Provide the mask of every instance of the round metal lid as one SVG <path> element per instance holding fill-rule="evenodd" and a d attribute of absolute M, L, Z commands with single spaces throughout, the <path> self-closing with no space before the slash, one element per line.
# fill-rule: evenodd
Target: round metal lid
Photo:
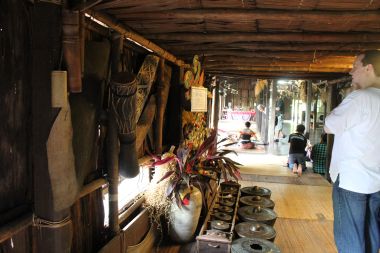
<path fill-rule="evenodd" d="M 226 213 L 231 213 L 235 210 L 233 208 L 226 206 L 221 205 L 216 208 L 221 212 Z"/>
<path fill-rule="evenodd" d="M 245 221 L 255 221 L 262 222 L 266 223 L 266 222 L 274 220 L 277 218 L 277 214 L 272 210 L 268 208 L 263 208 L 259 206 L 245 206 L 239 208 L 238 211 L 239 216 Z"/>
<path fill-rule="evenodd" d="M 273 243 L 267 240 L 256 238 L 250 239 L 252 238 L 240 238 L 238 239 L 233 241 L 232 244 L 232 248 L 231 252 L 234 253 L 280 253 L 280 251 L 278 247 Z"/>
<path fill-rule="evenodd" d="M 228 230 L 230 228 L 230 224 L 224 221 L 220 220 L 215 220 L 211 221 L 211 228 L 214 229 L 224 231 Z"/>
<path fill-rule="evenodd" d="M 260 196 L 268 198 L 270 198 L 271 194 L 271 190 L 270 190 L 267 188 L 257 186 L 254 186 L 250 187 L 245 187 L 241 189 L 241 192 L 245 195 L 253 195 Z"/>
<path fill-rule="evenodd" d="M 230 207 L 234 206 L 235 202 L 236 201 L 233 201 L 225 199 L 220 199 L 219 202 L 220 205 L 228 206 Z"/>
<path fill-rule="evenodd" d="M 222 193 L 226 193 L 229 192 L 227 193 L 237 194 L 240 186 L 238 183 L 230 182 L 227 183 L 223 182 L 219 185 L 221 185 L 221 191 Z"/>
<path fill-rule="evenodd" d="M 227 221 L 227 222 L 232 220 L 232 216 L 228 214 L 220 212 L 216 212 L 215 214 L 214 212 L 214 216 L 216 220 L 218 220 Z"/>
<path fill-rule="evenodd" d="M 263 223 L 252 221 L 248 221 L 250 222 L 244 222 L 240 223 L 235 226 L 235 230 L 239 237 L 255 238 L 259 238 L 269 240 L 273 240 L 276 236 L 276 232 L 273 227 Z"/>
<path fill-rule="evenodd" d="M 270 200 L 272 199 L 262 197 L 260 196 L 245 196 L 240 198 L 240 203 L 244 205 L 257 206 L 265 207 L 268 208 L 273 209 L 275 205 L 274 201 Z"/>
<path fill-rule="evenodd" d="M 226 199 L 230 199 L 235 198 L 233 194 L 230 192 L 222 192 L 219 194 L 220 198 Z"/>

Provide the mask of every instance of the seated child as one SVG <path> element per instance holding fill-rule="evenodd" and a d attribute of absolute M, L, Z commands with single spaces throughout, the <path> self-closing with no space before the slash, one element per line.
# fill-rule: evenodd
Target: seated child
<path fill-rule="evenodd" d="M 305 153 L 305 149 L 307 144 L 307 140 L 303 134 L 305 130 L 305 126 L 301 124 L 297 125 L 296 132 L 291 134 L 289 137 L 290 148 L 289 149 L 289 168 L 291 168 L 293 172 L 298 174 L 298 176 L 302 176 L 302 172 L 306 170 Z"/>

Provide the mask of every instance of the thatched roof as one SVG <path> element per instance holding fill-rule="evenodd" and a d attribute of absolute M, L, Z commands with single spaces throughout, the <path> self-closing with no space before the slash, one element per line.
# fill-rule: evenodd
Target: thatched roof
<path fill-rule="evenodd" d="M 91 8 L 97 12 L 107 14 L 129 27 L 141 35 L 185 62 L 190 63 L 194 53 L 203 56 L 203 65 L 207 73 L 255 76 L 259 78 L 276 77 L 313 78 L 318 79 L 339 77 L 349 72 L 354 56 L 362 49 L 380 49 L 380 0 L 229 0 L 189 0 L 185 1 L 173 0 L 152 1 L 146 0 L 103 0 Z"/>

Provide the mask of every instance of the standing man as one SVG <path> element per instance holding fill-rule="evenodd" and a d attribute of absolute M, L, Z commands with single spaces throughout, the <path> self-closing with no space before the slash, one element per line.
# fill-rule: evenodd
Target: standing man
<path fill-rule="evenodd" d="M 357 56 L 350 74 L 352 78 L 352 86 L 357 89 L 349 94 L 338 107 L 336 107 L 326 119 L 324 128 L 326 132 L 335 135 L 330 168 L 330 175 L 334 185 L 333 189 L 334 231 L 335 242 L 339 252 L 345 253 L 349 252 L 362 253 L 378 253 L 380 246 L 380 157 L 380 77 L 380 50 L 371 50 Z"/>
<path fill-rule="evenodd" d="M 281 94 L 279 98 L 276 102 L 275 113 L 275 133 L 276 139 L 273 141 L 278 142 L 280 138 L 285 138 L 286 136 L 287 135 L 283 134 L 283 125 L 284 109 L 284 101 Z M 280 134 L 281 132 L 281 136 Z"/>

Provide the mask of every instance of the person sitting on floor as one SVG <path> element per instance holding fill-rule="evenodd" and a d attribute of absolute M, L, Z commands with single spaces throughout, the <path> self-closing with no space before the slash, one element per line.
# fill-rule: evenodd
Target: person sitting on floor
<path fill-rule="evenodd" d="M 305 153 L 305 149 L 307 144 L 307 140 L 303 134 L 305 130 L 305 126 L 301 124 L 297 125 L 296 132 L 291 134 L 288 141 L 290 143 L 289 154 L 289 166 L 293 171 L 293 173 L 298 173 L 298 177 L 302 175 L 302 172 L 306 170 Z"/>
<path fill-rule="evenodd" d="M 313 162 L 313 172 L 318 174 L 325 175 L 326 171 L 326 167 L 327 147 L 327 136 L 326 132 L 321 134 L 321 139 L 319 144 L 315 144 L 312 148 L 311 154 L 311 158 Z"/>
<path fill-rule="evenodd" d="M 252 137 L 257 140 L 257 136 L 256 136 L 255 132 L 250 129 L 251 124 L 248 120 L 245 124 L 246 128 L 245 128 L 241 131 L 240 132 L 240 146 L 244 149 L 251 149 L 255 148 L 255 143 L 251 141 L 251 139 Z"/>

